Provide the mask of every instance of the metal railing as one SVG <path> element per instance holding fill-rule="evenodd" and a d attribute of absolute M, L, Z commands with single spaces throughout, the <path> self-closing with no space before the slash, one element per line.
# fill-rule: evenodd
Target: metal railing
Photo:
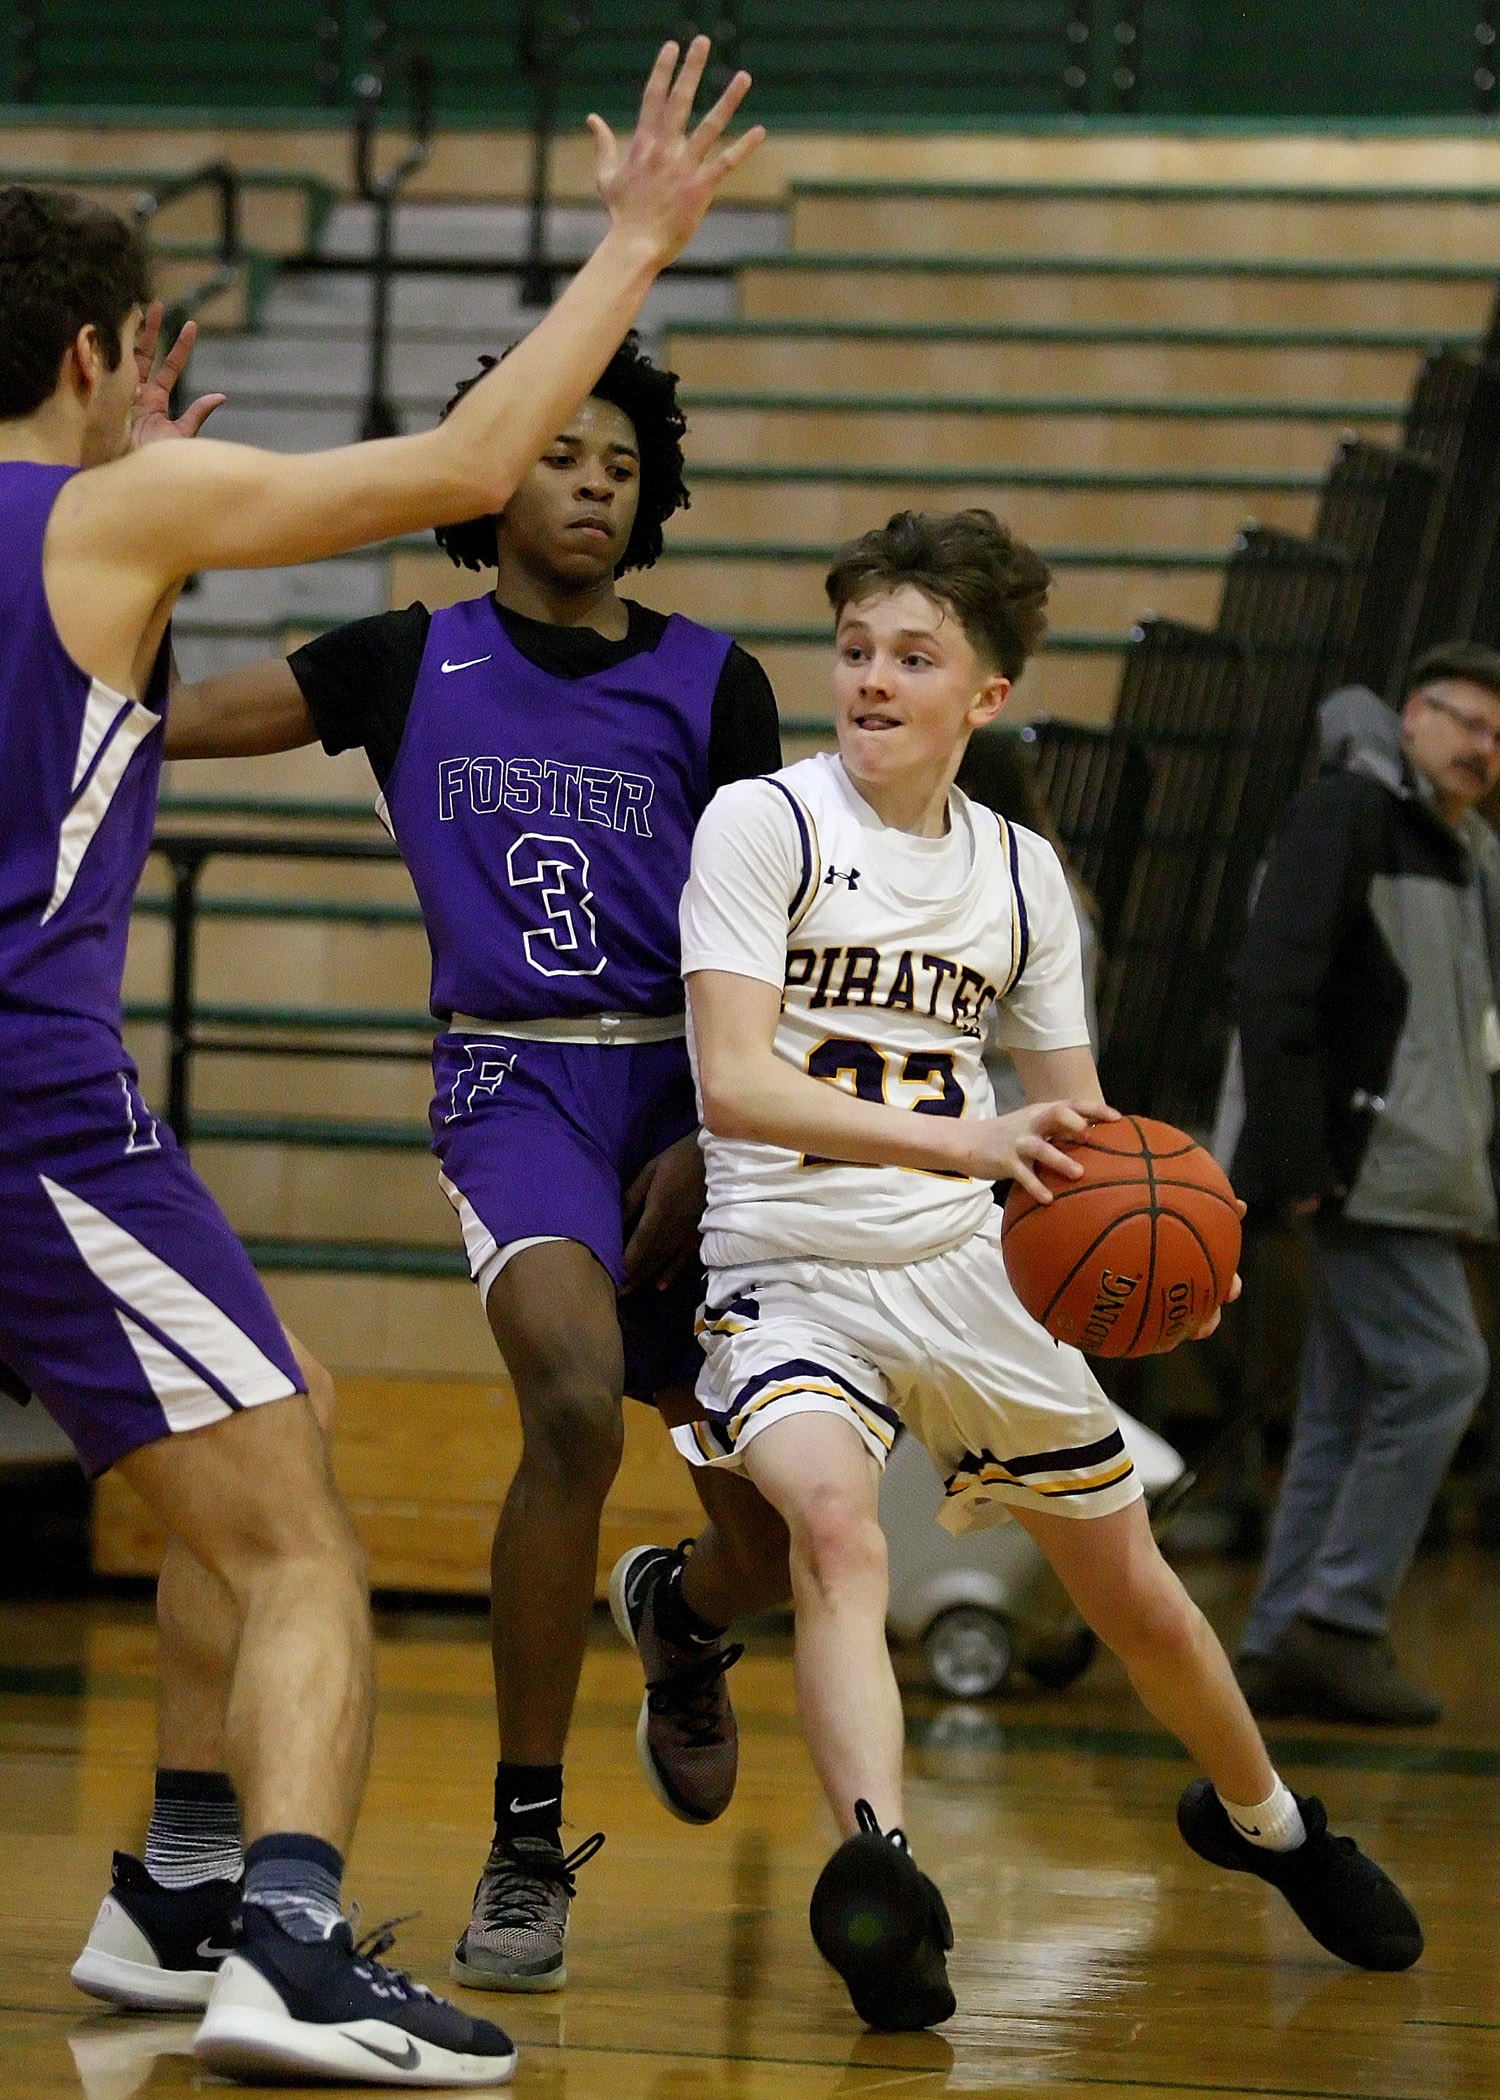
<path fill-rule="evenodd" d="M 556 17 L 544 0 L 527 0 L 521 10 L 517 41 L 517 68 L 528 84 L 531 100 L 530 178 L 527 253 L 521 279 L 521 295 L 527 305 L 548 306 L 553 301 L 556 270 L 549 258 L 550 165 L 564 61 L 587 27 L 590 11 L 588 0 L 575 0 Z"/>
<path fill-rule="evenodd" d="M 221 263 L 236 264 L 242 256 L 240 179 L 237 170 L 227 160 L 214 160 L 178 175 L 165 177 L 136 198 L 132 211 L 137 225 L 146 230 L 161 211 L 177 200 L 202 188 L 216 194 L 219 210 L 216 249 Z"/>
<path fill-rule="evenodd" d="M 182 34 L 167 78 L 129 11 L 97 0 L 14 0 L 0 28 L 0 100 L 78 111 L 109 105 L 269 107 L 291 119 L 299 109 L 339 109 L 368 55 L 378 61 L 394 15 L 434 46 L 468 53 L 448 82 L 448 104 L 460 118 L 511 129 L 547 100 L 549 124 L 558 112 L 551 52 L 563 56 L 580 41 L 570 24 L 587 16 L 598 43 L 589 54 L 590 93 L 622 114 L 633 89 L 647 28 L 707 28 L 722 48 L 739 38 L 759 84 L 758 113 L 773 118 L 928 118 L 1058 114 L 1271 117 L 1316 111 L 1327 117 L 1492 114 L 1497 105 L 1498 0 L 1448 10 L 1414 5 L 1373 7 L 1356 0 L 1302 10 L 1221 0 L 988 0 L 987 8 L 933 6 L 908 21 L 889 8 L 866 30 L 859 9 L 810 0 L 790 29 L 787 8 L 755 0 L 718 0 L 712 9 L 649 10 L 626 0 L 515 0 L 516 43 L 474 35 L 472 10 L 401 0 L 291 0 L 263 24 L 254 11 L 200 11 L 203 20 Z M 1330 67 L 1329 60 L 1354 33 L 1368 37 L 1368 65 Z M 87 39 L 92 65 L 78 62 L 79 39 Z"/>
<path fill-rule="evenodd" d="M 218 857 L 399 865 L 395 844 L 386 837 L 309 837 L 288 833 L 166 830 L 157 832 L 151 850 L 167 863 L 170 885 L 167 903 L 170 950 L 168 998 L 163 1018 L 168 1032 L 166 1119 L 184 1148 L 193 1136 L 192 1078 L 194 1062 L 200 1055 L 331 1057 L 426 1062 L 436 1024 L 418 1014 L 306 1010 L 200 1009 L 196 997 L 196 939 L 201 908 L 200 885 L 205 865 Z M 127 1008 L 127 1019 L 159 1018 L 147 1010 Z"/>
<path fill-rule="evenodd" d="M 393 223 L 395 203 L 407 180 L 422 167 L 428 157 L 432 125 L 434 77 L 430 56 L 420 43 L 408 48 L 402 64 L 407 91 L 410 147 L 383 176 L 374 171 L 375 148 L 386 87 L 385 69 L 372 66 L 354 85 L 353 174 L 357 196 L 374 205 L 375 219 L 371 259 L 371 312 L 367 403 L 360 434 L 365 440 L 399 435 L 401 424 L 388 395 L 389 310 L 393 261 Z"/>
<path fill-rule="evenodd" d="M 205 188 L 216 196 L 218 205 L 218 227 L 214 244 L 219 266 L 189 293 L 171 303 L 164 314 L 164 339 L 169 344 L 184 322 L 237 282 L 246 255 L 242 239 L 241 187 L 238 171 L 226 160 L 220 159 L 157 181 L 135 198 L 131 212 L 137 226 L 149 234 L 152 223 L 163 210 L 183 197 Z"/>

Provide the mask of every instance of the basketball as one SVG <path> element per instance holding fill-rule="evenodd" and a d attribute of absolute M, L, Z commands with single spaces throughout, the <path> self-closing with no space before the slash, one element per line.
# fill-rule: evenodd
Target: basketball
<path fill-rule="evenodd" d="M 1137 1357 L 1167 1350 L 1196 1330 L 1226 1298 L 1236 1271 L 1242 1237 L 1233 1187 L 1212 1157 L 1183 1132 L 1159 1121 L 1134 1116 L 1092 1127 L 1085 1138 L 1057 1143 L 1084 1165 L 1084 1177 L 1072 1182 L 1039 1167 L 1036 1172 L 1053 1193 L 1052 1204 L 1041 1204 L 1017 1183 L 1003 1206 L 1003 1251 L 1010 1282 L 1025 1309 L 1056 1338 L 1099 1357 Z"/>

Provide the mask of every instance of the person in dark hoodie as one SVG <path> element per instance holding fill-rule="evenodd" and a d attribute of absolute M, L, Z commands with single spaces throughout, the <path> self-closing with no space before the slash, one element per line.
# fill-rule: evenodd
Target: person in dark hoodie
<path fill-rule="evenodd" d="M 1289 805 L 1262 876 L 1238 970 L 1238 1009 L 1246 1114 L 1232 1163 L 1236 1187 L 1253 1208 L 1309 1222 L 1311 1305 L 1294 1431 L 1266 1560 L 1241 1641 L 1237 1670 L 1254 1712 L 1406 1725 L 1436 1721 L 1440 1703 L 1402 1674 L 1388 1640 L 1388 1612 L 1458 1442 L 1486 1385 L 1487 1359 L 1461 1266 L 1460 1243 L 1496 1236 L 1494 1075 L 1500 1066 L 1500 841 L 1475 807 L 1500 779 L 1500 652 L 1470 643 L 1443 646 L 1418 661 L 1399 714 L 1363 687 L 1337 691 L 1320 710 L 1323 770 Z"/>

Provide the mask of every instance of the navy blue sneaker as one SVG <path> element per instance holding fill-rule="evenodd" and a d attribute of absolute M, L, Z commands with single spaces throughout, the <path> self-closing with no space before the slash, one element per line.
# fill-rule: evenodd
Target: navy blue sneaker
<path fill-rule="evenodd" d="M 90 1995 L 135 2010 L 195 2012 L 206 2006 L 222 1961 L 237 1946 L 241 1882 L 211 1881 L 183 1889 L 168 1889 L 157 1883 L 140 1860 L 119 1851 L 113 1855 L 111 1891 L 103 1900 L 87 1940 L 70 1973 L 73 1983 Z"/>
<path fill-rule="evenodd" d="M 326 1938 L 311 1943 L 292 1937 L 265 1908 L 252 1903 L 243 1910 L 243 1944 L 222 1966 L 193 2045 L 197 2060 L 229 2078 L 315 2080 L 339 2083 L 417 2087 L 494 2087 L 509 2081 L 517 2060 L 514 2045 L 497 2025 L 471 2017 L 378 1959 L 393 1942 L 388 1927 L 355 1944 L 349 1924 L 341 1919 Z"/>

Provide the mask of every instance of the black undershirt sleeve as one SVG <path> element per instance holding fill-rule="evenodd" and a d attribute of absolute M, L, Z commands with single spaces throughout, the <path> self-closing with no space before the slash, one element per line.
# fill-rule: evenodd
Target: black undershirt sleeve
<path fill-rule="evenodd" d="M 432 616 L 418 603 L 408 608 L 349 623 L 315 639 L 292 654 L 287 661 L 301 690 L 323 746 L 330 755 L 363 745 L 378 783 L 384 787 L 401 743 Z"/>
<path fill-rule="evenodd" d="M 780 769 L 782 762 L 779 720 L 773 688 L 760 662 L 737 644 L 732 644 L 722 668 L 712 704 L 708 757 L 709 785 L 713 791 L 736 780 L 760 776 Z"/>
<path fill-rule="evenodd" d="M 351 623 L 312 640 L 288 659 L 323 746 L 332 755 L 359 745 L 365 748 L 378 783 L 384 786 L 400 745 L 430 625 L 431 614 L 421 605 Z M 762 665 L 738 645 L 731 645 L 717 683 L 711 710 L 708 763 L 710 789 L 777 770 L 783 764 L 775 695 Z"/>

